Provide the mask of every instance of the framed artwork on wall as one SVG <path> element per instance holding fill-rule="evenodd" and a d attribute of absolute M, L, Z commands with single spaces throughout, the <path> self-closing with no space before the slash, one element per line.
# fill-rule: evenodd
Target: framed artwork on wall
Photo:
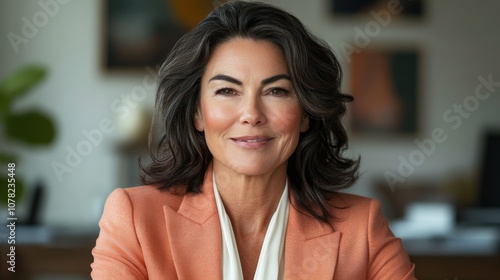
<path fill-rule="evenodd" d="M 350 108 L 350 127 L 354 135 L 414 135 L 418 133 L 419 123 L 419 114 L 418 110 L 419 98 L 419 53 L 415 50 L 371 49 L 364 49 L 359 52 L 352 52 L 350 59 L 350 93 L 355 99 Z"/>
<path fill-rule="evenodd" d="M 334 15 L 345 16 L 350 16 L 368 14 L 372 11 L 378 12 L 381 10 L 386 10 L 393 14 L 397 14 L 401 16 L 419 18 L 423 15 L 424 9 L 423 0 L 331 0 L 331 10 Z"/>
<path fill-rule="evenodd" d="M 174 45 L 184 34 L 196 26 L 203 18 L 207 16 L 214 7 L 224 2 L 219 0 L 105 0 L 104 64 L 106 70 L 123 69 L 127 70 L 134 69 L 143 69 L 147 66 L 155 68 L 163 62 Z"/>

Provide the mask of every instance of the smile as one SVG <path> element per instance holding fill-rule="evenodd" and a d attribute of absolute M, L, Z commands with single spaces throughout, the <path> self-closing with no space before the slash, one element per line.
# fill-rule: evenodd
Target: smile
<path fill-rule="evenodd" d="M 274 138 L 266 136 L 247 136 L 243 137 L 232 138 L 230 139 L 240 147 L 249 149 L 253 149 L 265 147 L 268 143 L 272 141 Z"/>
<path fill-rule="evenodd" d="M 252 143 L 265 141 L 265 139 L 254 139 L 252 140 L 241 140 L 239 141 L 245 142 Z"/>

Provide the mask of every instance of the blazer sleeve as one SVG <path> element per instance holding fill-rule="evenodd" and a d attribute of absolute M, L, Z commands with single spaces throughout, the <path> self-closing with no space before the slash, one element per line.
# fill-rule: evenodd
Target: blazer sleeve
<path fill-rule="evenodd" d="M 117 279 L 123 280 L 148 279 L 140 244 L 135 231 L 133 206 L 129 196 L 125 190 L 121 189 L 116 189 L 109 195 L 104 208 L 103 214 L 99 223 L 100 231 L 95 248 L 91 251 L 94 257 L 94 261 L 91 265 L 92 270 L 91 275 L 92 279 L 97 280 L 104 279 L 102 280 Z"/>
<path fill-rule="evenodd" d="M 414 275 L 414 264 L 411 263 L 409 258 L 403 247 L 400 239 L 395 237 L 389 228 L 387 220 L 382 214 L 380 204 L 377 200 L 372 200 L 370 206 L 368 225 L 369 266 L 368 279 L 402 279 L 407 280 L 412 279 L 416 279 Z"/>

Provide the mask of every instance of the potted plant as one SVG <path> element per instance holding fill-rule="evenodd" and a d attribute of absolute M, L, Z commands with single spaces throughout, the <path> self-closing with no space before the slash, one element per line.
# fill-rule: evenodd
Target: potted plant
<path fill-rule="evenodd" d="M 2 144 L 0 148 L 0 161 L 2 170 L 0 177 L 1 185 L 5 186 L 0 192 L 0 204 L 7 204 L 9 196 L 7 187 L 9 182 L 13 182 L 12 178 L 15 178 L 15 199 L 16 203 L 21 200 L 24 192 L 24 184 L 22 179 L 15 172 L 15 168 L 7 172 L 8 168 L 14 165 L 18 162 L 18 156 L 12 148 L 16 142 L 20 144 L 39 147 L 48 145 L 53 142 L 56 135 L 56 130 L 53 122 L 50 117 L 36 109 L 22 110 L 14 110 L 14 105 L 17 101 L 30 92 L 31 89 L 42 81 L 47 76 L 47 72 L 46 68 L 36 65 L 31 65 L 20 68 L 0 83 L 0 141 Z"/>

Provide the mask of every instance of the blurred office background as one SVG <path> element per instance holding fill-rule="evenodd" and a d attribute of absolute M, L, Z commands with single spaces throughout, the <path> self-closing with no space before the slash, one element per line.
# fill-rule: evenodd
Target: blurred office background
<path fill-rule="evenodd" d="M 483 206 L 494 207 L 498 200 L 480 199 L 485 176 L 500 174 L 498 159 L 487 159 L 487 155 L 498 150 L 498 132 L 500 128 L 500 20 L 500 2 L 493 0 L 454 0 L 422 1 L 414 14 L 400 12 L 399 1 L 365 6 L 360 9 L 329 0 L 273 0 L 268 2 L 281 7 L 298 17 L 308 28 L 331 46 L 344 67 L 344 90 L 363 100 L 364 91 L 358 87 L 363 81 L 373 103 L 352 109 L 346 120 L 351 138 L 351 153 L 362 157 L 361 178 L 350 192 L 383 200 L 385 214 L 393 220 L 393 229 L 408 240 L 437 239 L 442 243 L 406 243 L 415 261 L 423 263 L 429 260 L 442 266 L 418 271 L 421 279 L 498 279 L 500 271 L 489 264 L 499 263 L 498 224 L 487 212 L 473 212 Z M 148 123 L 148 115 L 154 104 L 155 61 L 164 57 L 162 52 L 220 1 L 169 1 L 167 6 L 179 12 L 165 12 L 164 24 L 151 27 L 137 26 L 154 18 L 162 18 L 157 9 L 151 9 L 149 19 L 142 14 L 133 14 L 133 1 L 110 1 L 50 0 L 28 1 L 0 0 L 0 81 L 26 65 L 43 65 L 48 71 L 47 78 L 14 104 L 17 112 L 35 108 L 52 118 L 56 129 L 56 139 L 48 146 L 34 147 L 4 141 L 2 147 L 19 154 L 15 175 L 25 181 L 25 195 L 17 204 L 18 219 L 28 220 L 35 198 L 39 198 L 35 223 L 46 227 L 25 232 L 25 243 L 53 242 L 54 236 L 80 236 L 90 247 L 98 230 L 97 224 L 107 195 L 114 189 L 139 184 L 136 163 Z M 414 79 L 406 82 L 415 85 L 406 96 L 399 96 L 400 84 L 391 80 L 390 75 L 400 73 L 408 72 Z M 456 243 L 446 243 L 443 239 L 454 234 L 464 220 L 470 225 L 468 235 Z M 441 260 L 451 256 L 462 256 L 452 262 L 466 264 L 475 277 Z M 471 245 L 479 250 L 463 248 L 454 251 L 455 244 L 465 244 L 470 236 L 486 241 Z M 498 196 L 498 179 L 490 179 L 486 197 Z M 377 123 L 366 123 L 365 110 L 371 110 L 368 119 L 388 113 Z M 63 277 L 83 270 L 64 263 L 68 268 L 61 271 Z M 395 68 L 393 57 L 408 58 L 401 68 Z M 106 2 L 117 11 L 112 21 Z M 374 91 L 369 85 L 388 89 L 382 93 Z M 40 275 L 53 273 L 40 267 Z M 170 38 L 163 38 L 160 32 L 168 32 Z M 378 82 L 369 81 L 372 73 Z M 87 255 L 80 262 L 89 260 Z"/>

